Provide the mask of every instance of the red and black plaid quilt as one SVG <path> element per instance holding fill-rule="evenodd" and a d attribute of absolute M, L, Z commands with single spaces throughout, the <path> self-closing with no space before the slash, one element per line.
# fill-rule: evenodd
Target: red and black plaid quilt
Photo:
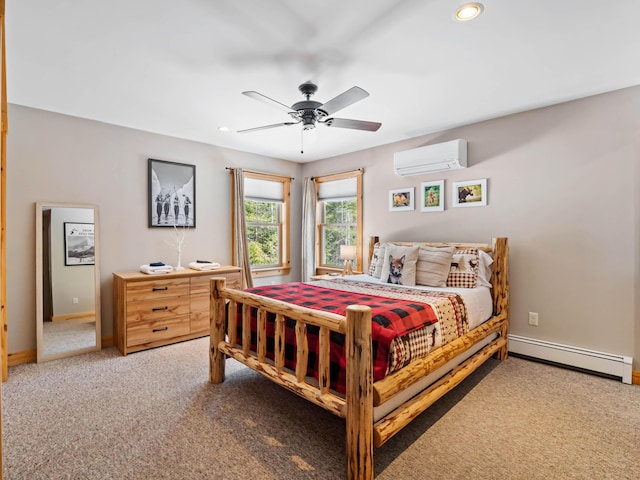
<path fill-rule="evenodd" d="M 303 283 L 288 283 L 252 288 L 245 291 L 308 308 L 331 312 L 340 315 L 346 315 L 346 308 L 350 305 L 359 304 L 371 307 L 372 315 L 373 381 L 384 378 L 387 373 L 390 362 L 390 353 L 394 339 L 405 337 L 412 332 L 439 321 L 430 304 L 415 301 L 344 291 Z M 345 358 L 344 335 L 332 332 L 331 336 L 330 373 L 331 388 L 340 393 L 345 393 Z M 308 325 L 307 331 L 309 354 L 307 375 L 318 378 L 318 327 Z M 296 350 L 295 322 L 287 319 L 285 333 L 285 367 L 295 369 Z M 267 317 L 268 356 L 272 359 L 274 350 L 273 342 L 275 314 Z M 256 309 L 252 309 L 251 328 L 251 349 L 256 351 Z M 241 322 L 238 321 L 238 339 L 242 338 L 241 333 Z M 242 316 L 241 306 L 238 305 L 238 319 Z"/>

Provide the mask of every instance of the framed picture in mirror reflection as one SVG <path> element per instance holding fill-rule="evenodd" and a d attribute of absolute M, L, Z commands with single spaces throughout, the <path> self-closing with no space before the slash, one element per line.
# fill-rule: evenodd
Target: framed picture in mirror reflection
<path fill-rule="evenodd" d="M 88 265 L 95 265 L 94 223 L 84 223 L 64 222 L 65 266 Z"/>

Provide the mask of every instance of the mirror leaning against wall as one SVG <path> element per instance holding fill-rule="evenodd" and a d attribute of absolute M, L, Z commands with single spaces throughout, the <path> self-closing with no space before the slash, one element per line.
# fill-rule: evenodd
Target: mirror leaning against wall
<path fill-rule="evenodd" d="M 101 321 L 100 314 L 98 208 L 94 205 L 73 204 L 50 202 L 38 202 L 35 209 L 36 229 L 36 308 L 37 362 L 57 359 L 101 349 Z"/>

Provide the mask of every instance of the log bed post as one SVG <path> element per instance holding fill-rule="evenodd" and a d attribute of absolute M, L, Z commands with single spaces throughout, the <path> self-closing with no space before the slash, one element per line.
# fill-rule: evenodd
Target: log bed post
<path fill-rule="evenodd" d="M 347 306 L 346 318 L 347 328 L 345 340 L 346 345 L 346 416 L 347 476 L 348 480 L 370 480 L 374 479 L 373 456 L 373 403 L 372 342 L 371 311 L 370 307 L 358 305 Z"/>
<path fill-rule="evenodd" d="M 211 296 L 210 305 L 210 349 L 209 353 L 210 361 L 210 382 L 215 384 L 224 382 L 225 370 L 225 358 L 219 347 L 220 342 L 225 340 L 225 323 L 226 318 L 225 313 L 225 301 L 220 295 L 220 290 L 225 287 L 225 277 L 211 278 L 210 285 Z"/>
<path fill-rule="evenodd" d="M 493 307 L 495 316 L 504 316 L 506 320 L 501 329 L 501 336 L 506 340 L 508 339 L 509 289 L 508 262 L 509 248 L 508 243 L 508 239 L 503 237 L 493 239 L 494 254 L 493 273 L 492 281 L 493 287 L 492 293 L 493 297 Z M 508 356 L 508 341 L 505 341 L 504 346 L 496 353 L 496 357 L 500 360 L 505 360 Z"/>

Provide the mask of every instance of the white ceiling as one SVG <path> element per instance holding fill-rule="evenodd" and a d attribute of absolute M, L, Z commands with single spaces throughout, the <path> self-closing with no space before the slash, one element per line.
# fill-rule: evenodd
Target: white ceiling
<path fill-rule="evenodd" d="M 6 0 L 7 82 L 8 102 L 299 162 L 325 158 L 521 111 L 640 84 L 640 0 L 484 0 L 484 13 L 473 22 L 454 22 L 453 12 L 464 0 Z M 323 103 L 355 85 L 369 91 L 370 96 L 336 113 L 336 117 L 383 122 L 376 133 L 318 126 L 305 142 L 305 154 L 300 154 L 301 125 L 238 134 L 236 130 L 289 121 L 285 112 L 240 94 L 253 89 L 288 106 L 303 99 L 296 87 L 309 79 L 320 86 L 313 100 Z M 220 125 L 230 127 L 231 133 L 219 132 Z"/>

